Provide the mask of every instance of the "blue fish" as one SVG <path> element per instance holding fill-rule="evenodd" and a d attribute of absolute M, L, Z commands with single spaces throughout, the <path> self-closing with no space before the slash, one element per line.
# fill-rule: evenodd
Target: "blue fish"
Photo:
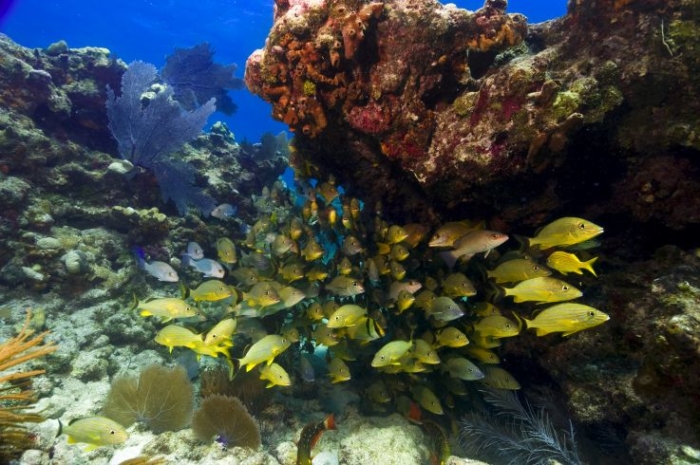
<path fill-rule="evenodd" d="M 147 262 L 145 258 L 145 253 L 141 247 L 134 247 L 133 250 L 134 255 L 137 261 L 138 267 L 146 271 L 146 272 L 160 281 L 167 282 L 177 282 L 179 279 L 177 272 L 167 263 L 160 261 L 155 261 Z"/>

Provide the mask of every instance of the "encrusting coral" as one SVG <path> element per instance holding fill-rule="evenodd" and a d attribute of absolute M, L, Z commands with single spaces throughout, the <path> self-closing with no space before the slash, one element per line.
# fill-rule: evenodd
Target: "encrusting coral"
<path fill-rule="evenodd" d="M 165 368 L 155 364 L 147 367 L 140 373 L 139 377 L 119 377 L 114 380 L 103 409 L 103 415 L 116 421 L 126 427 L 137 421 L 145 422 L 151 430 L 157 433 L 165 431 L 177 431 L 189 425 L 193 408 L 193 389 L 185 369 L 180 366 L 173 368 Z"/>
<path fill-rule="evenodd" d="M 31 311 L 28 311 L 24 324 L 16 337 L 0 343 L 0 463 L 5 463 L 19 456 L 25 450 L 31 447 L 34 442 L 33 437 L 22 424 L 28 422 L 38 423 L 44 420 L 39 414 L 25 412 L 35 403 L 35 395 L 29 388 L 30 382 L 33 377 L 43 374 L 45 370 L 39 369 L 24 371 L 8 371 L 12 368 L 56 351 L 57 346 L 52 343 L 41 345 L 49 332 L 43 332 L 30 339 L 33 333 L 30 327 Z"/>

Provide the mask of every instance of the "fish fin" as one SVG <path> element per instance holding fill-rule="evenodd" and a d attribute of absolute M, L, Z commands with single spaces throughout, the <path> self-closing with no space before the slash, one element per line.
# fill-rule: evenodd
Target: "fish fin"
<path fill-rule="evenodd" d="M 454 251 L 446 251 L 444 252 L 440 252 L 439 255 L 443 260 L 445 262 L 449 269 L 452 269 L 457 260 L 458 257 L 455 255 Z"/>
<path fill-rule="evenodd" d="M 77 444 L 77 442 L 72 436 L 68 435 L 67 442 L 69 444 Z"/>
<path fill-rule="evenodd" d="M 193 266 L 193 264 L 192 262 L 194 261 L 190 255 L 185 253 L 183 255 L 182 253 L 182 258 L 181 262 L 183 266 L 187 267 L 188 266 Z"/>
<path fill-rule="evenodd" d="M 142 310 L 139 314 L 140 316 L 145 317 L 151 316 L 153 315 L 150 311 L 146 310 Z"/>
<path fill-rule="evenodd" d="M 567 337 L 573 334 L 581 331 L 587 328 L 580 328 L 582 329 L 578 329 L 564 333 L 563 332 L 562 337 Z"/>
<path fill-rule="evenodd" d="M 536 328 L 536 335 L 539 337 L 549 334 L 551 332 L 541 328 Z M 571 334 L 570 332 L 569 334 Z"/>
<path fill-rule="evenodd" d="M 328 415 L 324 421 L 324 426 L 326 430 L 335 430 L 336 428 L 335 417 L 334 413 L 332 413 Z"/>
<path fill-rule="evenodd" d="M 132 311 L 136 309 L 138 306 L 139 301 L 135 293 L 133 293 L 133 299 L 128 311 Z"/>
<path fill-rule="evenodd" d="M 600 257 L 593 257 L 593 258 L 583 263 L 585 266 L 586 264 L 585 269 L 589 271 L 596 277 L 598 276 L 592 266 L 598 259 Z"/>
<path fill-rule="evenodd" d="M 135 246 L 131 249 L 133 254 L 136 259 L 138 267 L 143 269 L 146 263 L 145 258 L 145 254 L 144 250 L 140 247 L 139 246 Z"/>
<path fill-rule="evenodd" d="M 59 425 L 57 433 L 55 437 L 56 438 L 63 434 L 63 425 L 59 418 L 57 420 Z"/>
<path fill-rule="evenodd" d="M 514 317 L 515 317 L 518 323 L 518 332 L 519 334 L 522 330 L 523 324 L 524 323 L 522 318 L 515 312 L 513 311 L 512 313 Z"/>
<path fill-rule="evenodd" d="M 181 293 L 181 299 L 187 299 L 190 295 L 190 290 L 184 283 L 180 282 L 179 285 Z"/>
<path fill-rule="evenodd" d="M 87 444 L 83 449 L 84 452 L 90 452 L 94 450 L 100 446 L 96 444 Z"/>

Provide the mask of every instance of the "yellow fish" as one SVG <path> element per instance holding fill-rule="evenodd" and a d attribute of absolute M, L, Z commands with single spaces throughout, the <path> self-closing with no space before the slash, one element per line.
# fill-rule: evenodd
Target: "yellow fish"
<path fill-rule="evenodd" d="M 511 337 L 517 335 L 520 331 L 516 323 L 505 317 L 498 315 L 491 316 L 488 316 L 481 319 L 473 325 L 474 331 L 478 333 L 481 338 L 491 336 L 494 338 L 498 338 Z"/>
<path fill-rule="evenodd" d="M 228 285 L 221 281 L 213 279 L 205 281 L 196 288 L 189 291 L 189 297 L 196 301 L 206 301 L 211 302 L 223 300 L 234 295 L 235 292 Z"/>
<path fill-rule="evenodd" d="M 243 298 L 250 306 L 266 307 L 278 303 L 281 299 L 278 293 L 270 283 L 271 282 L 263 281 L 254 285 L 248 293 L 244 293 Z"/>
<path fill-rule="evenodd" d="M 449 222 L 440 227 L 431 238 L 428 244 L 429 247 L 452 247 L 455 241 L 478 228 L 478 227 L 465 222 Z"/>
<path fill-rule="evenodd" d="M 391 365 L 399 365 L 399 359 L 405 355 L 413 346 L 413 341 L 395 340 L 384 345 L 375 355 L 370 365 L 376 368 Z"/>
<path fill-rule="evenodd" d="M 333 358 L 329 364 L 329 376 L 333 384 L 350 380 L 351 376 L 350 370 L 346 363 L 340 358 Z"/>
<path fill-rule="evenodd" d="M 218 258 L 223 262 L 227 264 L 237 264 L 237 254 L 236 250 L 235 245 L 230 239 L 223 237 L 225 238 L 219 238 L 216 243 L 217 253 Z"/>
<path fill-rule="evenodd" d="M 320 244 L 314 239 L 310 238 L 309 240 L 302 250 L 301 254 L 305 259 L 307 261 L 313 261 L 323 257 L 324 251 Z"/>
<path fill-rule="evenodd" d="M 282 279 L 289 283 L 296 281 L 304 277 L 304 268 L 301 264 L 296 262 L 292 262 L 282 267 L 279 271 Z"/>
<path fill-rule="evenodd" d="M 592 307 L 575 303 L 563 303 L 546 308 L 541 311 L 531 320 L 523 318 L 525 324 L 528 329 L 536 329 L 536 336 L 542 336 L 554 332 L 563 332 L 562 336 L 566 337 L 579 331 L 594 327 L 610 320 L 608 315 Z"/>
<path fill-rule="evenodd" d="M 500 367 L 488 366 L 483 368 L 484 377 L 479 381 L 493 389 L 515 390 L 519 390 L 521 387 L 517 380 L 509 373 Z"/>
<path fill-rule="evenodd" d="M 306 274 L 306 278 L 310 281 L 322 281 L 327 278 L 329 274 L 327 270 L 320 266 L 316 265 L 309 270 Z"/>
<path fill-rule="evenodd" d="M 312 333 L 312 337 L 317 344 L 325 345 L 327 347 L 332 347 L 338 344 L 340 340 L 338 335 L 333 328 L 329 328 L 323 324 L 318 324 Z"/>
<path fill-rule="evenodd" d="M 516 282 L 538 277 L 545 277 L 551 275 L 551 271 L 545 267 L 531 260 L 522 258 L 516 258 L 502 263 L 492 270 L 487 270 L 487 277 L 494 279 L 496 283 L 503 283 Z"/>
<path fill-rule="evenodd" d="M 539 277 L 523 281 L 511 288 L 503 288 L 506 296 L 513 296 L 515 304 L 528 301 L 533 301 L 541 303 L 552 303 L 575 299 L 581 296 L 582 292 L 575 287 L 563 281 L 549 277 Z"/>
<path fill-rule="evenodd" d="M 380 380 L 379 380 L 372 383 L 366 390 L 368 397 L 373 401 L 379 403 L 386 403 L 391 401 L 391 396 L 385 384 Z"/>
<path fill-rule="evenodd" d="M 237 320 L 234 318 L 225 318 L 218 323 L 208 331 L 204 339 L 204 344 L 208 346 L 227 343 L 231 344 L 231 338 L 237 327 Z"/>
<path fill-rule="evenodd" d="M 201 335 L 195 333 L 187 328 L 177 325 L 171 324 L 161 329 L 155 336 L 155 342 L 169 348 L 171 354 L 174 347 L 182 347 L 193 348 L 198 342 L 202 340 Z"/>
<path fill-rule="evenodd" d="M 59 428 L 58 435 L 65 434 L 69 437 L 67 441 L 70 444 L 83 443 L 88 444 L 84 451 L 90 451 L 101 446 L 121 444 L 127 440 L 129 436 L 123 427 L 118 423 L 108 418 L 99 416 L 95 416 L 76 420 L 65 426 L 59 421 Z"/>
<path fill-rule="evenodd" d="M 473 284 L 464 274 L 456 272 L 457 273 L 452 273 L 445 278 L 442 284 L 444 293 L 450 297 L 467 297 L 476 295 L 477 291 Z"/>
<path fill-rule="evenodd" d="M 404 231 L 407 233 L 407 237 L 402 241 L 406 244 L 412 248 L 415 248 L 427 235 L 429 231 L 429 228 L 421 224 L 417 223 L 410 223 L 403 226 Z"/>
<path fill-rule="evenodd" d="M 474 345 L 469 346 L 464 348 L 464 352 L 471 357 L 476 360 L 482 363 L 489 364 L 500 364 L 500 359 L 495 353 L 488 349 Z"/>
<path fill-rule="evenodd" d="M 342 328 L 356 325 L 367 313 L 367 309 L 353 304 L 347 304 L 340 307 L 329 317 L 327 325 L 328 328 Z"/>
<path fill-rule="evenodd" d="M 391 245 L 400 243 L 408 237 L 408 232 L 402 227 L 398 225 L 391 225 L 388 229 L 386 235 L 386 242 Z"/>
<path fill-rule="evenodd" d="M 406 310 L 412 306 L 415 300 L 415 296 L 410 292 L 408 290 L 402 289 L 398 294 L 396 301 L 396 307 L 399 313 L 402 313 Z"/>
<path fill-rule="evenodd" d="M 276 357 L 290 347 L 291 341 L 279 335 L 267 335 L 251 346 L 248 350 L 243 358 L 239 360 L 241 366 L 245 366 L 247 371 L 251 370 L 257 365 L 265 362 L 270 366 Z"/>
<path fill-rule="evenodd" d="M 453 327 L 447 327 L 438 332 L 435 339 L 434 347 L 438 348 L 443 347 L 459 348 L 468 345 L 469 343 L 467 336 L 458 329 Z"/>
<path fill-rule="evenodd" d="M 274 362 L 265 366 L 260 369 L 260 379 L 269 381 L 266 388 L 270 388 L 276 386 L 286 387 L 291 385 L 291 381 L 289 375 L 283 367 Z"/>
<path fill-rule="evenodd" d="M 415 401 L 428 411 L 437 415 L 442 415 L 444 412 L 440 402 L 435 394 L 427 387 L 420 385 L 415 385 L 411 391 Z"/>
<path fill-rule="evenodd" d="M 569 273 L 582 274 L 584 269 L 588 271 L 595 276 L 597 276 L 592 266 L 597 261 L 598 257 L 595 257 L 585 262 L 581 262 L 578 257 L 574 254 L 561 251 L 555 251 L 547 258 L 547 265 L 552 268 L 565 275 Z"/>
<path fill-rule="evenodd" d="M 415 359 L 422 363 L 431 365 L 435 365 L 440 364 L 440 359 L 436 351 L 429 343 L 422 339 L 417 339 L 414 344 L 413 352 L 412 354 Z"/>
<path fill-rule="evenodd" d="M 554 221 L 545 226 L 539 231 L 535 237 L 527 239 L 530 247 L 537 246 L 542 250 L 557 246 L 568 246 L 580 243 L 590 239 L 604 232 L 603 228 L 589 221 L 580 218 L 572 217 L 565 217 Z"/>
<path fill-rule="evenodd" d="M 355 325 L 346 329 L 347 335 L 349 338 L 354 340 L 359 341 L 360 345 L 363 345 L 380 338 L 384 335 L 384 329 L 372 318 L 368 318 Z"/>
<path fill-rule="evenodd" d="M 453 356 L 446 361 L 444 369 L 449 373 L 451 377 L 457 378 L 466 381 L 472 381 L 479 380 L 484 378 L 484 373 L 471 361 L 463 357 Z"/>
<path fill-rule="evenodd" d="M 156 316 L 164 323 L 179 318 L 202 317 L 200 310 L 196 307 L 178 298 L 158 298 L 145 302 L 139 302 L 134 295 L 134 302 L 131 309 L 140 309 L 140 315 L 144 317 L 151 316 Z"/>
<path fill-rule="evenodd" d="M 326 290 L 340 297 L 348 297 L 360 294 L 366 292 L 360 280 L 354 278 L 349 276 L 342 276 L 342 275 L 334 278 L 330 283 L 326 284 Z"/>

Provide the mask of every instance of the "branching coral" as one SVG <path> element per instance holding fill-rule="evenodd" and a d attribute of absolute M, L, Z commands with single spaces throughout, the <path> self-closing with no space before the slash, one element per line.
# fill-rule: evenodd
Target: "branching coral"
<path fill-rule="evenodd" d="M 544 408 L 535 409 L 528 403 L 522 404 L 514 391 L 492 389 L 485 392 L 485 400 L 497 409 L 494 415 L 471 414 L 464 418 L 460 424 L 461 432 L 460 441 L 463 447 L 481 454 L 495 453 L 497 457 L 508 459 L 508 464 L 548 464 L 555 460 L 560 464 L 575 465 L 581 463 L 578 456 L 573 427 L 570 422 L 568 431 L 558 430 L 552 422 Z M 505 417 L 505 422 L 499 419 Z"/>
<path fill-rule="evenodd" d="M 29 327 L 32 312 L 28 312 L 24 325 L 17 336 L 0 344 L 0 463 L 5 463 L 18 456 L 25 450 L 31 447 L 33 443 L 32 436 L 21 423 L 43 421 L 42 416 L 31 413 L 25 413 L 27 409 L 33 406 L 35 399 L 33 392 L 28 389 L 31 378 L 44 373 L 46 370 L 8 371 L 12 368 L 38 358 L 55 351 L 58 347 L 51 343 L 42 345 L 48 332 L 44 332 L 30 339 L 33 332 Z"/>
<path fill-rule="evenodd" d="M 150 365 L 141 372 L 138 378 L 132 377 L 119 377 L 114 380 L 103 409 L 103 415 L 114 420 L 127 427 L 137 421 L 145 422 L 154 432 L 175 431 L 182 429 L 189 424 L 193 407 L 193 389 L 186 372 L 182 366 L 170 369 L 155 365 Z"/>

